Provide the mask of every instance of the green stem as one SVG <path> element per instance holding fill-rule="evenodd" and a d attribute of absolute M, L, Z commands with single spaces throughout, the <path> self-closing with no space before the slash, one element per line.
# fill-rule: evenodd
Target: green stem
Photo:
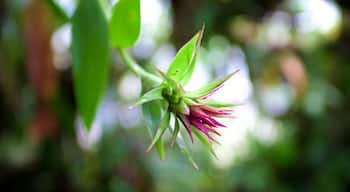
<path fill-rule="evenodd" d="M 133 71 L 136 75 L 141 77 L 150 82 L 155 84 L 159 84 L 162 82 L 161 78 L 158 77 L 146 71 L 136 63 L 126 50 L 121 48 L 122 49 L 118 49 L 118 50 L 123 61 L 131 71 Z"/>

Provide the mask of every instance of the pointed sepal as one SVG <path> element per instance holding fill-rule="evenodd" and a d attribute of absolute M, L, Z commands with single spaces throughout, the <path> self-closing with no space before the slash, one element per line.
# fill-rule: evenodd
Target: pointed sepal
<path fill-rule="evenodd" d="M 227 76 L 212 82 L 205 86 L 201 88 L 194 91 L 188 92 L 186 94 L 187 97 L 192 98 L 205 99 L 211 95 L 216 91 L 223 86 L 224 83 L 239 71 L 238 69 L 237 71 L 236 71 L 232 73 Z"/>
<path fill-rule="evenodd" d="M 164 133 L 165 129 L 169 124 L 170 118 L 170 113 L 168 112 L 166 112 L 157 131 L 150 145 L 147 150 L 147 152 L 149 152 L 157 141 L 159 140 Z"/>

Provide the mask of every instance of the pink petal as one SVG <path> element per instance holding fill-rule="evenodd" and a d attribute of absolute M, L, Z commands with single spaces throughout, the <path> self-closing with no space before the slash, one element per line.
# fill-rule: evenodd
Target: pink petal
<path fill-rule="evenodd" d="M 220 143 L 212 137 L 209 133 L 210 129 L 209 129 L 203 124 L 199 122 L 195 119 L 191 119 L 191 123 L 203 133 L 207 136 L 210 141 L 215 141 L 213 142 Z"/>

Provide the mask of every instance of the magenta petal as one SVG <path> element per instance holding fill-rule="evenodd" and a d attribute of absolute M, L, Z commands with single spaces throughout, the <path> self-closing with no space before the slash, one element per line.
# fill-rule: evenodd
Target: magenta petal
<path fill-rule="evenodd" d="M 226 126 L 216 120 L 212 118 L 208 118 L 208 122 L 209 120 L 211 124 L 211 126 L 220 127 L 226 127 Z"/>
<path fill-rule="evenodd" d="M 210 141 L 215 141 L 213 142 L 220 143 L 214 139 L 209 133 L 210 129 L 208 129 L 205 125 L 201 123 L 197 120 L 195 119 L 191 119 L 191 123 L 203 133 L 207 136 Z"/>
<path fill-rule="evenodd" d="M 209 130 L 219 136 L 220 136 L 222 135 L 218 132 L 212 127 L 210 127 Z"/>
<path fill-rule="evenodd" d="M 203 111 L 201 110 L 197 110 L 197 111 L 192 113 L 192 115 L 197 117 L 197 118 L 201 120 L 210 126 L 219 127 L 226 127 L 226 126 L 217 121 L 211 117 Z"/>

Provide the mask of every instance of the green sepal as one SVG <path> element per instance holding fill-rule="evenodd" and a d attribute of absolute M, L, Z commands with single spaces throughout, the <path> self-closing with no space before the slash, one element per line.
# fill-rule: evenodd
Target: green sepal
<path fill-rule="evenodd" d="M 192 99 L 187 97 L 184 97 L 183 99 L 186 104 L 189 105 L 198 105 L 199 103 Z"/>
<path fill-rule="evenodd" d="M 212 144 L 208 139 L 208 138 L 198 131 L 195 127 L 191 126 L 193 132 L 196 136 L 209 150 L 217 159 L 217 156 L 212 146 Z"/>
<path fill-rule="evenodd" d="M 197 59 L 197 56 L 199 52 L 200 46 L 204 31 L 205 26 L 203 25 L 201 30 L 196 34 L 198 34 L 198 38 L 196 42 L 195 49 L 193 53 L 193 57 L 187 70 L 184 76 L 181 80 L 180 82 L 183 86 L 187 84 L 191 77 L 193 73 Z"/>
<path fill-rule="evenodd" d="M 236 71 L 230 74 L 229 75 L 215 81 L 214 81 L 203 87 L 194 91 L 187 92 L 186 95 L 187 97 L 192 98 L 198 98 L 202 97 L 206 95 L 215 88 L 229 79 L 239 71 L 239 70 Z"/>
<path fill-rule="evenodd" d="M 146 126 L 150 135 L 150 137 L 153 137 L 155 134 L 156 130 L 155 130 L 159 125 L 162 114 L 162 106 L 160 101 L 158 100 L 156 101 L 152 101 L 148 103 L 146 103 L 142 106 L 143 114 L 145 120 Z M 165 159 L 164 147 L 163 146 L 163 140 L 159 139 L 156 143 L 155 145 L 159 155 L 160 159 Z"/>
<path fill-rule="evenodd" d="M 171 88 L 176 90 L 179 87 L 177 82 L 170 76 L 169 75 L 164 73 L 158 69 L 155 70 L 161 75 L 161 76 L 165 81 L 166 82 L 162 82 L 165 84 L 171 87 Z"/>
<path fill-rule="evenodd" d="M 198 53 L 203 32 L 204 28 L 204 25 L 203 28 L 189 41 L 180 49 L 174 58 L 167 72 L 168 77 L 169 76 L 177 82 L 181 82 L 184 86 L 187 83 L 191 76 L 193 72 L 195 65 L 197 53 Z"/>
<path fill-rule="evenodd" d="M 158 129 L 150 145 L 147 150 L 147 152 L 149 152 L 157 141 L 159 140 L 164 133 L 165 129 L 169 124 L 170 118 L 170 112 L 167 111 L 164 116 Z"/>
<path fill-rule="evenodd" d="M 149 91 L 142 96 L 136 101 L 135 105 L 140 105 L 154 100 L 158 100 L 163 99 L 162 92 L 164 87 L 162 86 L 158 86 L 160 87 L 157 87 Z"/>
<path fill-rule="evenodd" d="M 188 106 L 184 101 L 182 98 L 181 100 L 176 106 L 176 110 L 181 113 L 184 114 L 188 115 L 190 112 L 190 110 Z"/>
<path fill-rule="evenodd" d="M 172 148 L 173 146 L 176 141 L 176 139 L 178 135 L 180 130 L 179 121 L 176 117 L 175 115 L 174 118 L 175 116 L 174 120 L 175 118 L 175 125 L 172 139 L 171 144 Z"/>
<path fill-rule="evenodd" d="M 199 170 L 199 168 L 195 161 L 194 161 L 186 144 L 183 138 L 181 133 L 177 135 L 176 143 L 180 150 L 183 155 L 189 160 L 193 167 L 197 170 Z"/>
<path fill-rule="evenodd" d="M 236 104 L 228 103 L 219 102 L 210 100 L 201 100 L 203 101 L 199 101 L 202 103 L 208 105 L 212 107 L 221 108 L 225 108 L 232 107 L 236 106 Z"/>

